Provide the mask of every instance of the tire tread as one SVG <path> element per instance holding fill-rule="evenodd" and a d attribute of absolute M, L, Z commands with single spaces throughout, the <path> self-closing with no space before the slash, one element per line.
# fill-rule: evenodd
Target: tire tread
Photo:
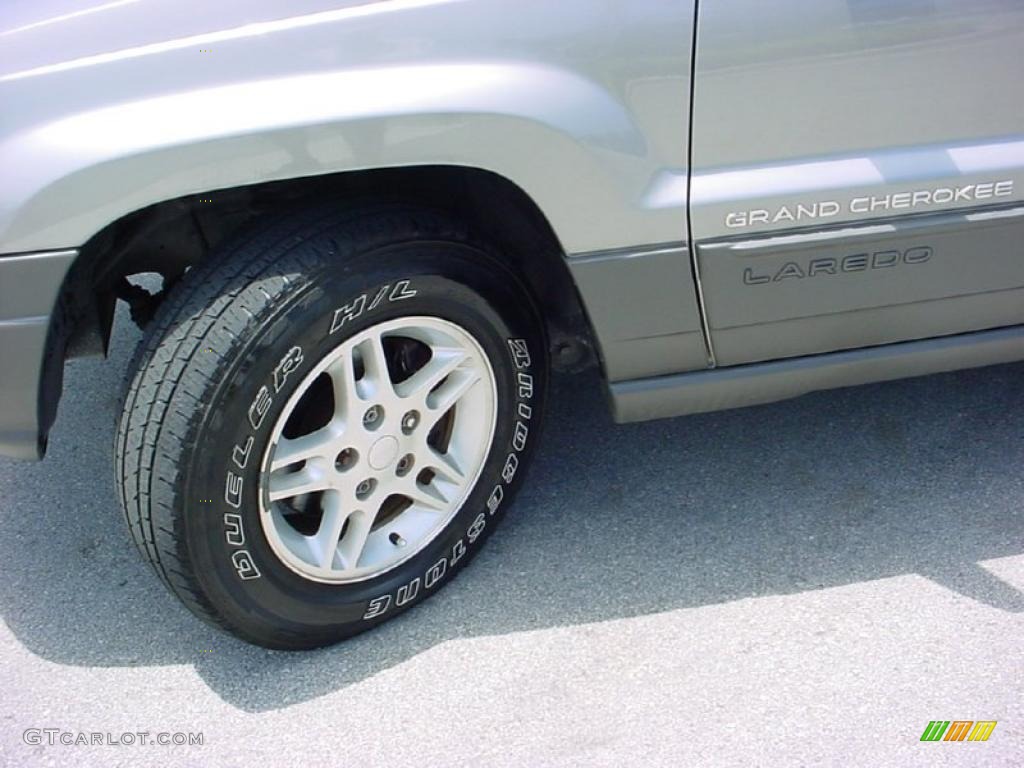
<path fill-rule="evenodd" d="M 207 599 L 191 571 L 180 515 L 175 512 L 183 505 L 177 480 L 190 452 L 189 437 L 204 415 L 203 396 L 215 385 L 226 356 L 244 335 L 245 328 L 293 289 L 296 280 L 286 272 L 290 268 L 306 275 L 335 259 L 351 257 L 370 247 L 423 235 L 468 241 L 467 231 L 439 214 L 406 206 L 385 204 L 340 208 L 330 204 L 276 219 L 238 237 L 194 270 L 172 290 L 142 339 L 127 372 L 122 411 L 115 437 L 115 465 L 117 485 L 126 523 L 134 543 L 167 588 L 200 618 L 223 629 L 238 632 L 238 628 L 229 626 Z M 217 350 L 220 354 L 200 355 L 203 349 Z"/>

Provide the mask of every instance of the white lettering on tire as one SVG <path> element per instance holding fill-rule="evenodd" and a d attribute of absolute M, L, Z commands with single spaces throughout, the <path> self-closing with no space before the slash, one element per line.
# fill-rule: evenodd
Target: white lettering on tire
<path fill-rule="evenodd" d="M 408 584 L 402 587 L 397 590 L 395 602 L 396 606 L 402 606 L 414 600 L 419 592 L 421 580 L 418 576 Z"/>
<path fill-rule="evenodd" d="M 225 502 L 231 507 L 235 509 L 239 509 L 241 505 L 241 497 L 243 486 L 243 478 L 228 470 L 225 491 Z"/>
<path fill-rule="evenodd" d="M 228 544 L 235 547 L 241 547 L 245 545 L 245 539 L 241 516 L 234 513 L 226 513 L 224 517 L 225 533 L 225 537 Z"/>
<path fill-rule="evenodd" d="M 234 552 L 231 558 L 233 564 L 239 577 L 243 580 L 248 580 L 260 578 L 261 574 L 254 562 L 250 553 L 247 550 L 241 549 Z"/>
<path fill-rule="evenodd" d="M 467 550 L 463 540 L 459 539 L 453 546 L 451 559 L 450 562 L 453 567 L 465 554 Z"/>
<path fill-rule="evenodd" d="M 247 411 L 248 421 L 252 431 L 240 445 L 234 445 L 229 460 L 240 471 L 246 470 L 255 442 L 255 434 L 261 427 L 275 400 L 275 396 L 282 391 L 291 375 L 305 362 L 304 350 L 299 346 L 293 346 L 281 357 L 268 380 L 258 390 Z M 385 283 L 372 293 L 362 294 L 334 311 L 327 335 L 340 331 L 346 324 L 387 303 L 403 301 L 418 295 L 410 279 L 404 279 L 393 283 Z M 230 555 L 232 564 L 239 577 L 243 580 L 260 579 L 261 573 L 248 550 L 236 549 Z M 230 511 L 223 516 L 225 539 L 230 547 L 242 547 L 245 543 L 245 534 L 241 516 Z M 225 479 L 224 502 L 234 510 L 240 510 L 244 488 L 244 477 L 229 470 Z M 363 617 L 368 619 L 387 611 L 391 603 L 391 596 L 386 600 L 376 604 L 372 600 L 367 615 L 376 609 L 379 613 Z M 413 600 L 420 589 L 418 579 L 415 588 L 410 584 L 405 586 L 404 603 Z M 447 564 L 436 575 L 433 583 L 442 578 Z"/>
<path fill-rule="evenodd" d="M 500 484 L 495 486 L 487 502 L 487 506 L 489 514 L 493 515 L 498 509 L 504 498 L 504 487 Z"/>
<path fill-rule="evenodd" d="M 250 424 L 254 430 L 258 430 L 271 406 L 273 401 L 267 386 L 262 386 L 258 392 L 248 411 L 248 416 Z"/>
<path fill-rule="evenodd" d="M 329 333 L 332 334 L 341 329 L 347 323 L 356 319 L 361 316 L 365 308 L 367 296 L 364 294 L 349 304 L 343 306 L 335 311 Z"/>
<path fill-rule="evenodd" d="M 502 477 L 505 483 L 511 483 L 519 466 L 519 459 L 516 453 L 513 452 L 508 455 L 507 459 L 502 471 Z"/>
<path fill-rule="evenodd" d="M 274 401 L 274 396 L 282 390 L 291 374 L 295 372 L 305 360 L 302 347 L 292 346 L 280 359 L 271 374 L 268 381 L 260 387 L 247 412 L 249 425 L 253 430 L 240 445 L 234 445 L 230 455 L 230 463 L 240 471 L 246 470 L 255 442 L 255 432 L 259 430 Z M 225 541 L 231 547 L 236 548 L 230 555 L 231 563 L 241 580 L 259 579 L 262 575 L 249 550 L 239 548 L 245 545 L 246 539 L 242 517 L 233 511 L 223 514 Z M 226 505 L 235 510 L 240 510 L 244 488 L 244 477 L 229 469 L 226 473 L 224 499 Z"/>
<path fill-rule="evenodd" d="M 512 451 L 508 454 L 501 473 L 501 481 L 493 489 L 486 502 L 486 511 L 478 514 L 463 534 L 452 547 L 451 554 L 438 560 L 422 577 L 424 587 L 427 591 L 442 581 L 444 577 L 468 553 L 468 546 L 476 543 L 485 531 L 488 517 L 496 513 L 505 497 L 505 489 L 514 479 L 520 463 L 520 455 L 526 448 L 530 432 L 528 424 L 533 416 L 533 406 L 528 402 L 534 398 L 534 376 L 522 370 L 531 367 L 532 360 L 526 339 L 508 339 L 508 345 L 513 363 L 518 370 L 516 380 L 519 403 L 516 411 L 519 417 L 514 427 L 511 442 Z M 368 601 L 363 620 L 375 619 L 385 614 L 392 607 L 392 593 L 387 593 Z M 415 599 L 419 590 L 421 577 L 417 576 L 412 581 L 396 590 L 394 602 L 395 608 L 407 604 Z"/>
<path fill-rule="evenodd" d="M 400 301 L 411 298 L 417 295 L 417 291 L 411 287 L 411 280 L 400 280 L 392 286 L 389 282 L 378 289 L 371 300 L 369 293 L 364 293 L 352 301 L 335 310 L 329 329 L 328 336 L 340 330 L 347 324 L 359 318 L 366 312 L 373 311 L 384 303 L 385 295 L 388 303 Z"/>
<path fill-rule="evenodd" d="M 429 589 L 435 585 L 445 574 L 447 567 L 447 559 L 443 558 L 428 570 L 424 579 L 424 588 Z"/>
<path fill-rule="evenodd" d="M 248 462 L 252 447 L 254 443 L 254 437 L 249 434 L 243 446 L 235 446 L 232 453 L 232 459 L 235 464 L 240 470 L 244 470 Z"/>
<path fill-rule="evenodd" d="M 283 357 L 275 369 L 273 373 L 274 392 L 277 393 L 282 389 L 291 373 L 300 366 L 303 361 L 302 349 L 296 345 Z"/>
<path fill-rule="evenodd" d="M 486 526 L 486 518 L 484 513 L 479 513 L 467 530 L 466 535 L 470 542 L 473 543 L 481 536 Z"/>
<path fill-rule="evenodd" d="M 372 619 L 385 613 L 390 605 L 391 599 L 390 593 L 374 599 L 369 602 L 367 609 L 363 616 L 364 620 Z"/>

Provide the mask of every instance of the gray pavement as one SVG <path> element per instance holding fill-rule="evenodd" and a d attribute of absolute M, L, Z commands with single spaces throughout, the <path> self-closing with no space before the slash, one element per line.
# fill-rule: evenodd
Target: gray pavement
<path fill-rule="evenodd" d="M 593 374 L 559 380 L 540 457 L 513 512 L 470 568 L 434 598 L 397 621 L 335 648 L 299 655 L 251 648 L 196 621 L 165 592 L 129 545 L 113 491 L 111 453 L 119 378 L 138 333 L 121 322 L 110 361 L 77 361 L 70 366 L 48 460 L 32 465 L 0 460 L 0 762 L 6 765 L 228 765 L 307 766 L 446 765 L 901 766 L 1024 765 L 1024 366 L 1008 366 L 820 394 L 776 405 L 623 427 L 613 427 Z M 203 746 L 69 746 L 23 743 L 26 728 L 55 728 L 72 732 L 203 732 Z M 930 719 L 999 721 L 987 743 L 920 743 L 919 736 Z"/>

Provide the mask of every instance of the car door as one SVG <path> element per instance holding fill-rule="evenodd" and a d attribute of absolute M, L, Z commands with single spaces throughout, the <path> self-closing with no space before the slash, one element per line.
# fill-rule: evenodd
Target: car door
<path fill-rule="evenodd" d="M 1024 323 L 1024 3 L 1012 0 L 700 0 L 698 11 L 692 119 L 691 231 L 711 346 L 718 366 L 784 358 Z"/>

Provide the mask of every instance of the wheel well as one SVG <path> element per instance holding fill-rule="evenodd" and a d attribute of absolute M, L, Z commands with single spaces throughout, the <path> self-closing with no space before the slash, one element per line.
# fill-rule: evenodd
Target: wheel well
<path fill-rule="evenodd" d="M 479 169 L 451 166 L 420 166 L 347 172 L 203 192 L 165 201 L 126 215 L 101 230 L 84 245 L 64 287 L 62 305 L 67 340 L 66 357 L 103 352 L 108 344 L 115 302 L 119 297 L 130 304 L 133 318 L 141 327 L 152 315 L 165 292 L 154 295 L 134 285 L 128 278 L 144 273 L 160 273 L 165 287 L 173 283 L 190 267 L 203 261 L 212 250 L 235 230 L 258 218 L 332 196 L 344 200 L 383 198 L 438 207 L 459 218 L 497 246 L 524 279 L 544 312 L 556 364 L 577 369 L 593 360 L 591 333 L 559 242 L 543 213 L 520 188 L 502 176 Z"/>

